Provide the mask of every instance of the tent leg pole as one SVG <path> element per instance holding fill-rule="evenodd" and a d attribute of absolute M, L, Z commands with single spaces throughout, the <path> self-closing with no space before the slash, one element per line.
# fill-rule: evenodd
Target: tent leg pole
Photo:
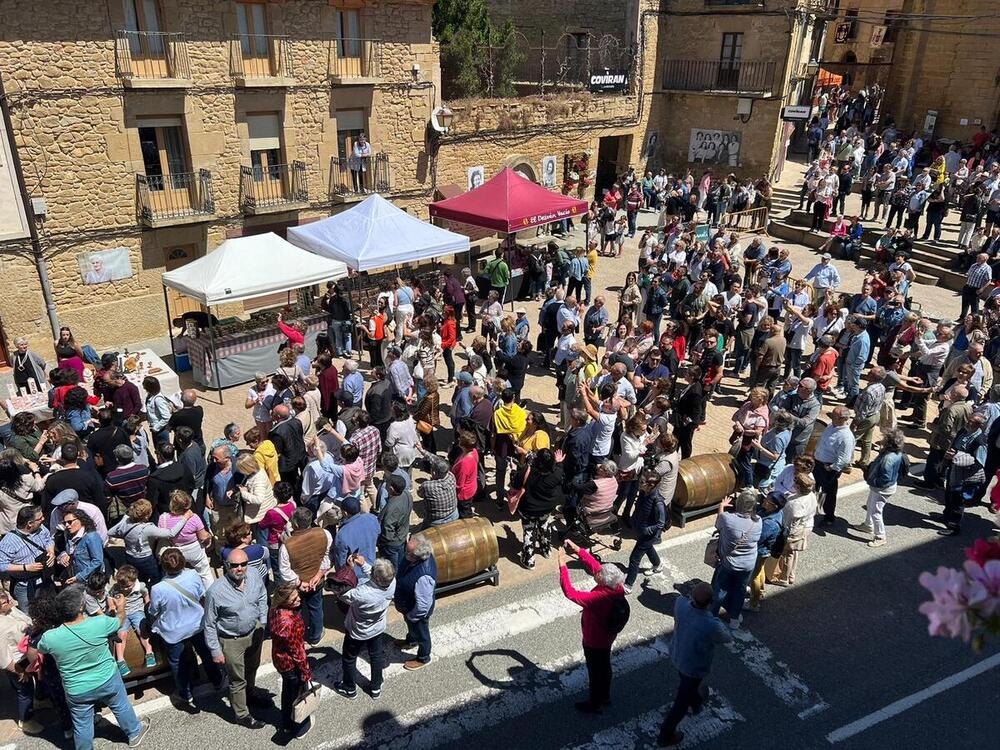
<path fill-rule="evenodd" d="M 220 374 L 219 375 L 218 359 L 214 334 L 213 313 L 210 305 L 208 310 L 209 318 L 209 334 L 213 366 L 219 398 L 219 404 L 222 405 L 224 400 Z"/>
<path fill-rule="evenodd" d="M 176 361 L 176 352 L 172 327 L 172 321 L 170 311 L 169 299 L 167 289 L 165 285 L 163 285 L 163 291 L 166 314 L 168 325 L 168 333 L 170 342 L 171 352 L 173 359 L 173 363 L 175 371 L 177 366 Z"/>
<path fill-rule="evenodd" d="M 357 312 L 357 308 L 355 300 L 356 283 L 356 277 L 349 277 L 348 295 L 351 312 L 348 326 L 351 336 L 352 347 L 351 348 L 351 356 L 353 357 L 355 351 L 357 352 L 357 356 L 359 367 L 362 362 L 362 348 L 355 323 L 355 315 Z M 358 304 L 360 301 L 360 294 L 358 294 Z"/>

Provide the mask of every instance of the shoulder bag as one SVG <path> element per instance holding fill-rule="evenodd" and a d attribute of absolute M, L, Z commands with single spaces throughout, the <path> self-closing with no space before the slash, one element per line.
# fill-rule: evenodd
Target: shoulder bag
<path fill-rule="evenodd" d="M 720 561 L 719 554 L 719 543 L 720 539 L 719 532 L 715 531 L 712 536 L 707 542 L 704 553 L 704 560 L 705 564 L 713 568 L 717 567 Z"/>
<path fill-rule="evenodd" d="M 514 516 L 525 493 L 526 484 L 530 475 L 531 467 L 529 466 L 525 472 L 521 488 L 508 488 L 507 495 L 507 503 L 509 512 Z"/>
<path fill-rule="evenodd" d="M 319 706 L 321 701 L 321 687 L 319 683 L 313 682 L 304 684 L 299 695 L 296 699 L 293 705 L 293 720 L 300 724 L 313 715 Z"/>

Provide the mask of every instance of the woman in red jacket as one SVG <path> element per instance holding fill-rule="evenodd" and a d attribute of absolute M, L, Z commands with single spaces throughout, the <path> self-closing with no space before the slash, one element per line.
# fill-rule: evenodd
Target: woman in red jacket
<path fill-rule="evenodd" d="M 443 356 L 447 369 L 447 383 L 451 384 L 454 382 L 455 370 L 453 351 L 456 345 L 458 332 L 455 308 L 449 305 L 445 305 L 443 309 L 443 319 L 440 327 L 441 345 Z"/>
<path fill-rule="evenodd" d="M 610 563 L 602 564 L 586 550 L 567 539 L 564 544 L 569 555 L 575 553 L 589 574 L 593 576 L 597 586 L 589 591 L 579 591 L 573 585 L 560 548 L 559 555 L 561 587 L 566 597 L 583 608 L 582 619 L 583 646 L 588 673 L 590 691 L 589 700 L 575 703 L 575 709 L 585 713 L 601 713 L 604 705 L 610 704 L 610 689 L 612 676 L 611 649 L 618 632 L 613 627 L 613 611 L 616 599 L 624 599 L 624 575 L 618 567 Z"/>

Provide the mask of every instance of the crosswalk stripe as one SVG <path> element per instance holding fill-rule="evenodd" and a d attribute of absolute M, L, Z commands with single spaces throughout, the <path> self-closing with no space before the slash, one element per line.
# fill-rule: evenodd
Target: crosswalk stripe
<path fill-rule="evenodd" d="M 572 748 L 568 746 L 563 750 L 629 750 L 633 748 L 646 748 L 652 745 L 672 704 L 667 704 L 618 725 L 595 733 L 592 741 Z M 691 747 L 718 737 L 730 729 L 736 722 L 745 720 L 721 694 L 713 693 L 699 714 L 685 717 L 681 730 L 685 736 L 678 748 Z"/>
<path fill-rule="evenodd" d="M 367 727 L 361 731 L 319 744 L 315 750 L 331 748 L 377 747 L 381 750 L 394 749 L 419 750 L 458 740 L 466 735 L 515 719 L 536 709 L 544 704 L 561 700 L 587 689 L 587 674 L 583 651 L 579 650 L 535 669 L 523 671 L 502 687 L 486 686 L 450 697 Z M 648 629 L 621 637 L 611 660 L 615 675 L 620 676 L 660 662 L 665 663 L 669 653 L 667 637 Z"/>

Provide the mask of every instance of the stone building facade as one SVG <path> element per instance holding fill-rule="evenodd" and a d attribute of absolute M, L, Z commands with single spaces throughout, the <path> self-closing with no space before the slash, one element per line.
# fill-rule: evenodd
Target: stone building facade
<path fill-rule="evenodd" d="M 886 87 L 881 113 L 891 114 L 903 129 L 923 130 L 929 112 L 935 113 L 934 136 L 968 142 L 984 125 L 988 131 L 1000 124 L 1000 85 L 992 42 L 1000 33 L 1000 13 L 994 0 L 841 0 L 832 19 L 824 48 L 824 66 L 836 73 L 850 75 L 850 86 L 857 88 L 869 82 L 880 82 Z M 848 38 L 838 40 L 835 29 L 843 24 L 851 26 Z"/>
<path fill-rule="evenodd" d="M 31 195 L 47 202 L 41 237 L 60 321 L 97 347 L 161 336 L 166 332 L 161 273 L 207 252 L 230 236 L 285 227 L 331 214 L 354 201 L 350 176 L 337 159 L 359 130 L 367 131 L 374 152 L 387 154 L 381 169 L 399 203 L 423 206 L 432 196 L 425 149 L 425 127 L 439 99 L 439 52 L 430 30 L 432 0 L 287 0 L 267 3 L 205 2 L 196 0 L 89 0 L 73 3 L 73 13 L 38 14 L 37 2 L 3 0 L 0 28 L 0 68 L 10 100 L 14 131 Z M 6 283 L 0 313 L 8 339 L 25 334 L 43 349 L 50 335 L 37 274 L 24 240 L 0 242 L 0 272 Z M 99 284 L 83 284 L 89 254 L 100 251 L 132 270 L 125 278 Z M 178 297 L 175 309 L 192 304 Z"/>
<path fill-rule="evenodd" d="M 507 165 L 540 180 L 545 157 L 556 157 L 558 190 L 584 158 L 591 173 L 564 188 L 588 199 L 628 168 L 704 169 L 706 154 L 691 149 L 694 130 L 738 135 L 739 151 L 716 149 L 718 169 L 748 176 L 766 175 L 783 152 L 782 104 L 798 104 L 809 82 L 799 74 L 817 28 L 814 0 L 778 0 L 758 5 L 681 0 L 633 0 L 620 17 L 622 39 L 635 37 L 627 90 L 593 94 L 583 85 L 552 86 L 511 99 L 448 101 L 454 121 L 433 157 L 427 135 L 431 112 L 440 102 L 440 51 L 431 33 L 431 0 L 296 0 L 204 3 L 199 0 L 80 0 L 72 14 L 40 16 L 30 0 L 1 0 L 0 71 L 9 93 L 15 135 L 31 195 L 48 203 L 41 233 L 59 319 L 98 348 L 162 336 L 166 330 L 161 273 L 207 253 L 228 237 L 284 228 L 333 214 L 361 199 L 341 159 L 362 130 L 368 133 L 375 154 L 367 186 L 422 217 L 440 189 L 466 189 L 469 168 L 483 166 L 488 178 Z M 8 337 L 26 335 L 45 350 L 49 332 L 38 277 L 26 240 L 0 240 L 0 268 L 8 290 L 0 300 L 0 318 Z M 581 29 L 608 29 L 608 13 L 598 3 L 578 0 L 556 4 Z M 107 283 L 85 284 L 95 253 L 118 269 Z M 170 298 L 171 312 L 192 308 L 189 299 Z M 523 7 L 515 0 L 496 0 L 500 12 Z"/>

